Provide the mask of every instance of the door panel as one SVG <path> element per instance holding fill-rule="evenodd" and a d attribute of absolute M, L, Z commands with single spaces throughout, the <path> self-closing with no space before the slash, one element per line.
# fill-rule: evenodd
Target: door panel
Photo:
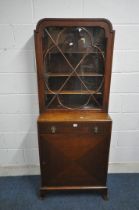
<path fill-rule="evenodd" d="M 74 134 L 74 136 L 72 133 L 67 135 L 57 134 L 42 134 L 40 140 L 41 138 L 42 158 L 42 175 L 43 173 L 42 181 L 44 185 L 49 186 L 91 186 L 89 185 L 96 186 L 104 186 L 106 183 L 107 166 L 109 145 L 109 139 L 107 136 L 99 135 L 84 134 L 80 135 Z"/>

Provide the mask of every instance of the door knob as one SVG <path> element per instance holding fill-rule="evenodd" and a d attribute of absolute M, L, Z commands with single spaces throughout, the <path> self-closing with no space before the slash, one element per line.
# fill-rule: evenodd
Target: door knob
<path fill-rule="evenodd" d="M 93 130 L 96 135 L 98 132 L 98 126 L 94 126 Z"/>
<path fill-rule="evenodd" d="M 54 134 L 56 131 L 56 127 L 54 126 L 51 127 L 51 132 Z"/>

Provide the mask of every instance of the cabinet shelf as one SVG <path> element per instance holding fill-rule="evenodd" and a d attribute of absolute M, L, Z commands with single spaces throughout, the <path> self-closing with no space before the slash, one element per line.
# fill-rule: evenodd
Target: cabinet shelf
<path fill-rule="evenodd" d="M 103 74 L 95 73 L 88 73 L 80 74 L 82 73 L 79 73 L 75 74 L 71 75 L 71 77 L 76 77 L 77 75 L 78 74 L 78 76 L 83 77 L 103 77 L 104 75 Z M 47 77 L 68 77 L 69 75 L 69 73 L 48 73 L 44 75 Z"/>
<path fill-rule="evenodd" d="M 100 51 L 94 52 L 91 50 L 87 50 L 89 51 L 79 51 L 81 52 L 77 51 L 62 51 L 63 54 L 104 54 L 105 52 L 104 51 L 98 52 Z M 48 55 L 59 55 L 60 54 L 61 56 L 61 52 L 55 51 L 52 51 L 48 52 Z"/>
<path fill-rule="evenodd" d="M 51 90 L 55 93 L 53 93 L 50 91 L 46 91 L 46 94 L 52 95 L 56 94 L 65 95 L 87 95 L 94 94 L 101 95 L 102 93 L 103 92 L 98 92 L 91 90 L 89 92 L 86 90 L 81 90 L 83 91 L 77 90 L 63 90 L 59 92 L 58 90 Z"/>

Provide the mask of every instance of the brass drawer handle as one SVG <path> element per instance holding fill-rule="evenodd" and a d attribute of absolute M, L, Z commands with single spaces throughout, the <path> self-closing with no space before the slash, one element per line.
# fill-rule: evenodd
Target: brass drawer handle
<path fill-rule="evenodd" d="M 56 131 L 56 127 L 55 126 L 51 126 L 51 132 L 54 134 Z"/>
<path fill-rule="evenodd" d="M 95 134 L 97 134 L 99 129 L 98 130 L 98 126 L 94 126 L 93 130 Z"/>

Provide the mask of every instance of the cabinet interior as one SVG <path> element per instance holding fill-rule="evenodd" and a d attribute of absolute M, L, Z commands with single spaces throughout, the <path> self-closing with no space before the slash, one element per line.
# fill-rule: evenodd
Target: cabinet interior
<path fill-rule="evenodd" d="M 68 27 L 51 26 L 53 27 L 44 27 L 43 34 L 42 46 L 43 50 L 43 65 L 44 73 L 43 78 L 45 86 L 45 105 L 46 109 L 101 109 L 103 105 L 103 101 L 104 81 L 105 68 L 106 46 L 107 40 L 104 29 L 98 26 L 88 27 L 66 26 Z"/>

